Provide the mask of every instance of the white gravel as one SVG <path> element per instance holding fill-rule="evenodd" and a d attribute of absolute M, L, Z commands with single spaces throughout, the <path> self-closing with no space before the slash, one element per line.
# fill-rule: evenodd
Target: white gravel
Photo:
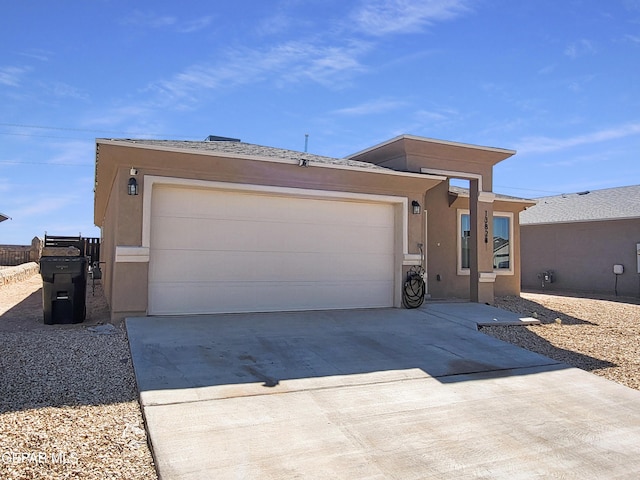
<path fill-rule="evenodd" d="M 44 325 L 42 321 L 41 277 L 36 275 L 27 280 L 0 288 L 0 479 L 47 479 L 70 478 L 95 479 L 153 479 L 157 478 L 148 446 L 136 390 L 128 344 L 123 326 L 98 327 L 108 322 L 108 311 L 99 284 L 94 296 L 89 288 L 87 299 L 87 320 L 80 325 Z"/>

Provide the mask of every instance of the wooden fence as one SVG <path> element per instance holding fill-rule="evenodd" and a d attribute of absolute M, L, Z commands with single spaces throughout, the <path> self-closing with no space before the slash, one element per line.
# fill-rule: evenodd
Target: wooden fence
<path fill-rule="evenodd" d="M 0 266 L 15 266 L 30 262 L 39 262 L 43 247 L 76 247 L 79 251 L 79 255 L 89 257 L 91 264 L 100 261 L 100 239 L 95 237 L 49 236 L 45 234 L 44 242 L 39 237 L 34 238 L 31 245 L 0 245 Z"/>
<path fill-rule="evenodd" d="M 31 250 L 29 246 L 20 246 L 7 245 L 3 246 L 0 246 L 0 266 L 15 266 L 30 262 L 31 260 Z"/>
<path fill-rule="evenodd" d="M 77 247 L 80 251 L 80 256 L 85 256 L 90 257 L 91 264 L 100 261 L 100 238 L 89 237 L 57 236 L 50 236 L 45 234 L 44 247 Z"/>

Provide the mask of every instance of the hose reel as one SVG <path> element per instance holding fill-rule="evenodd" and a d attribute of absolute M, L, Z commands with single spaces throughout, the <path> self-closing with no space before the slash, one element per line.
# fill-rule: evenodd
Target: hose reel
<path fill-rule="evenodd" d="M 420 266 L 412 266 L 407 274 L 407 279 L 403 286 L 403 291 L 402 302 L 404 307 L 408 309 L 412 309 L 420 307 L 424 301 L 425 297 L 426 289 L 424 278 L 425 269 Z"/>

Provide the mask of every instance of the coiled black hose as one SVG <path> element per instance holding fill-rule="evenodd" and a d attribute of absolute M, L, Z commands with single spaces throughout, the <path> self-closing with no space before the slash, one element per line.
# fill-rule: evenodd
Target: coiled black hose
<path fill-rule="evenodd" d="M 402 298 L 403 306 L 408 309 L 412 309 L 420 307 L 424 301 L 426 291 L 426 287 L 423 276 L 425 270 L 421 267 L 412 266 L 407 275 L 407 279 L 403 286 L 403 294 Z"/>

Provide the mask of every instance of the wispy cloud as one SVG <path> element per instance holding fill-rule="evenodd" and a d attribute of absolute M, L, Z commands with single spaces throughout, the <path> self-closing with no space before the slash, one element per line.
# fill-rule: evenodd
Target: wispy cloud
<path fill-rule="evenodd" d="M 99 114 L 93 112 L 89 114 L 89 118 L 85 121 L 85 125 L 92 127 L 96 126 L 113 128 L 115 126 L 120 125 L 125 123 L 129 124 L 132 118 L 152 118 L 153 112 L 150 107 L 139 104 L 135 105 L 131 104 L 113 107 L 107 110 L 101 110 Z M 141 132 L 147 130 L 132 130 L 132 132 Z M 129 130 L 127 127 L 125 130 Z"/>
<path fill-rule="evenodd" d="M 456 120 L 460 118 L 460 112 L 452 108 L 441 108 L 443 109 L 431 110 L 426 110 L 424 109 L 416 111 L 413 116 L 424 125 L 440 124 Z"/>
<path fill-rule="evenodd" d="M 640 44 L 640 35 L 633 35 L 629 34 L 625 36 L 625 38 L 633 43 Z"/>
<path fill-rule="evenodd" d="M 585 39 L 581 39 L 572 43 L 565 48 L 564 53 L 567 56 L 573 59 L 589 55 L 594 55 L 597 51 L 597 47 L 589 40 Z"/>
<path fill-rule="evenodd" d="M 68 98 L 80 100 L 86 100 L 89 98 L 88 94 L 78 88 L 68 84 L 61 82 L 55 82 L 47 87 L 48 89 L 54 96 L 62 98 Z"/>
<path fill-rule="evenodd" d="M 3 85 L 13 87 L 17 87 L 21 85 L 22 79 L 25 74 L 30 71 L 30 67 L 5 66 L 7 67 L 0 67 L 0 85 Z"/>
<path fill-rule="evenodd" d="M 469 2 L 465 0 L 367 0 L 351 16 L 357 29 L 370 35 L 379 36 L 390 34 L 407 33 L 413 33 L 421 31 L 426 27 L 440 21 L 450 20 L 470 11 Z"/>
<path fill-rule="evenodd" d="M 271 81 L 280 86 L 305 80 L 312 81 L 330 87 L 339 88 L 352 74 L 365 70 L 358 58 L 369 48 L 367 43 L 353 42 L 339 46 L 324 45 L 303 41 L 292 41 L 261 50 L 241 49 L 228 50 L 222 61 L 193 65 L 169 79 L 154 83 L 148 87 L 159 95 L 159 103 L 170 103 L 178 101 L 184 106 L 197 101 L 200 94 L 208 91 L 266 81 Z"/>
<path fill-rule="evenodd" d="M 584 166 L 588 164 L 595 164 L 610 160 L 602 151 L 596 151 L 598 152 L 581 155 L 564 156 L 560 159 L 554 158 L 550 161 L 539 162 L 539 167 L 562 168 L 566 168 L 575 167 L 580 165 Z"/>
<path fill-rule="evenodd" d="M 120 23 L 124 25 L 129 25 L 138 27 L 157 28 L 161 28 L 173 25 L 177 22 L 176 17 L 168 15 L 161 15 L 151 12 L 144 12 L 136 10 L 127 15 L 126 17 L 122 18 Z"/>
<path fill-rule="evenodd" d="M 640 11 L 640 0 L 623 0 L 623 2 L 622 2 L 625 7 L 626 8 L 631 11 Z"/>
<path fill-rule="evenodd" d="M 19 52 L 19 55 L 29 58 L 37 60 L 43 62 L 48 62 L 53 53 L 49 51 L 40 49 L 30 49 L 25 51 Z"/>
<path fill-rule="evenodd" d="M 264 19 L 257 25 L 256 32 L 260 35 L 268 36 L 281 33 L 288 29 L 292 25 L 294 21 L 300 22 L 300 19 L 295 20 L 290 16 L 280 12 Z"/>
<path fill-rule="evenodd" d="M 537 71 L 538 75 L 546 75 L 550 74 L 554 72 L 556 68 L 556 65 L 552 64 L 551 64 L 541 68 Z"/>
<path fill-rule="evenodd" d="M 335 114 L 351 116 L 359 116 L 383 113 L 407 106 L 409 104 L 405 101 L 399 100 L 377 99 L 354 106 L 340 109 L 334 111 Z"/>
<path fill-rule="evenodd" d="M 168 108 L 186 110 L 196 108 L 213 94 L 248 85 L 267 84 L 278 89 L 301 83 L 315 83 L 330 89 L 342 89 L 350 86 L 354 77 L 368 71 L 367 56 L 381 39 L 381 35 L 404 32 L 417 32 L 437 22 L 451 19 L 470 11 L 469 0 L 367 0 L 362 0 L 345 22 L 336 22 L 334 27 L 319 34 L 311 34 L 278 43 L 266 44 L 256 48 L 230 47 L 218 52 L 214 59 L 189 65 L 172 75 L 149 83 L 144 90 L 149 94 L 147 101 L 142 100 L 139 105 L 147 109 Z M 146 25 L 150 27 L 178 29 L 184 22 L 174 16 L 169 18 L 135 11 L 127 20 L 128 24 Z M 277 34 L 291 29 L 291 20 L 286 11 L 275 11 L 269 23 L 262 23 L 254 33 L 261 35 Z M 346 108 L 339 113 L 345 115 L 361 115 L 395 107 L 391 102 L 380 102 Z M 198 26 L 204 27 L 211 19 L 206 17 Z"/>
<path fill-rule="evenodd" d="M 163 15 L 152 12 L 143 12 L 139 10 L 135 10 L 120 20 L 120 24 L 127 26 L 133 26 L 141 28 L 162 29 L 169 28 L 173 29 L 179 33 L 192 33 L 203 29 L 210 25 L 213 19 L 213 16 L 205 16 L 190 20 L 182 20 L 175 16 L 171 15 Z"/>
<path fill-rule="evenodd" d="M 40 216 L 64 209 L 64 208 L 73 203 L 77 198 L 73 195 L 62 195 L 58 196 L 52 195 L 47 195 L 46 197 L 38 198 L 22 205 L 13 208 L 12 215 L 15 218 L 22 218 L 36 216 Z"/>
<path fill-rule="evenodd" d="M 184 22 L 180 22 L 177 26 L 177 31 L 180 33 L 191 33 L 199 31 L 209 26 L 213 20 L 213 16 L 205 16 L 197 19 Z"/>
<path fill-rule="evenodd" d="M 328 87 L 341 88 L 341 83 L 347 81 L 352 74 L 364 72 L 366 69 L 359 59 L 369 48 L 369 44 L 354 41 L 342 45 L 328 46 L 317 45 L 310 48 L 308 53 L 301 51 L 300 62 L 294 64 L 290 75 L 284 77 L 290 81 L 311 80 Z"/>
<path fill-rule="evenodd" d="M 526 137 L 518 144 L 517 149 L 519 154 L 542 153 L 548 153 L 585 145 L 623 138 L 636 135 L 640 135 L 640 123 L 631 123 L 616 127 L 597 131 L 581 135 L 564 138 L 538 137 Z"/>
<path fill-rule="evenodd" d="M 568 85 L 569 90 L 574 91 L 572 92 L 579 93 L 584 91 L 586 85 L 592 82 L 596 77 L 596 75 L 591 74 L 589 75 L 583 75 L 569 82 Z"/>
<path fill-rule="evenodd" d="M 79 141 L 60 142 L 52 144 L 50 149 L 55 152 L 52 156 L 46 159 L 47 163 L 63 165 L 93 165 L 95 146 L 92 141 Z"/>

